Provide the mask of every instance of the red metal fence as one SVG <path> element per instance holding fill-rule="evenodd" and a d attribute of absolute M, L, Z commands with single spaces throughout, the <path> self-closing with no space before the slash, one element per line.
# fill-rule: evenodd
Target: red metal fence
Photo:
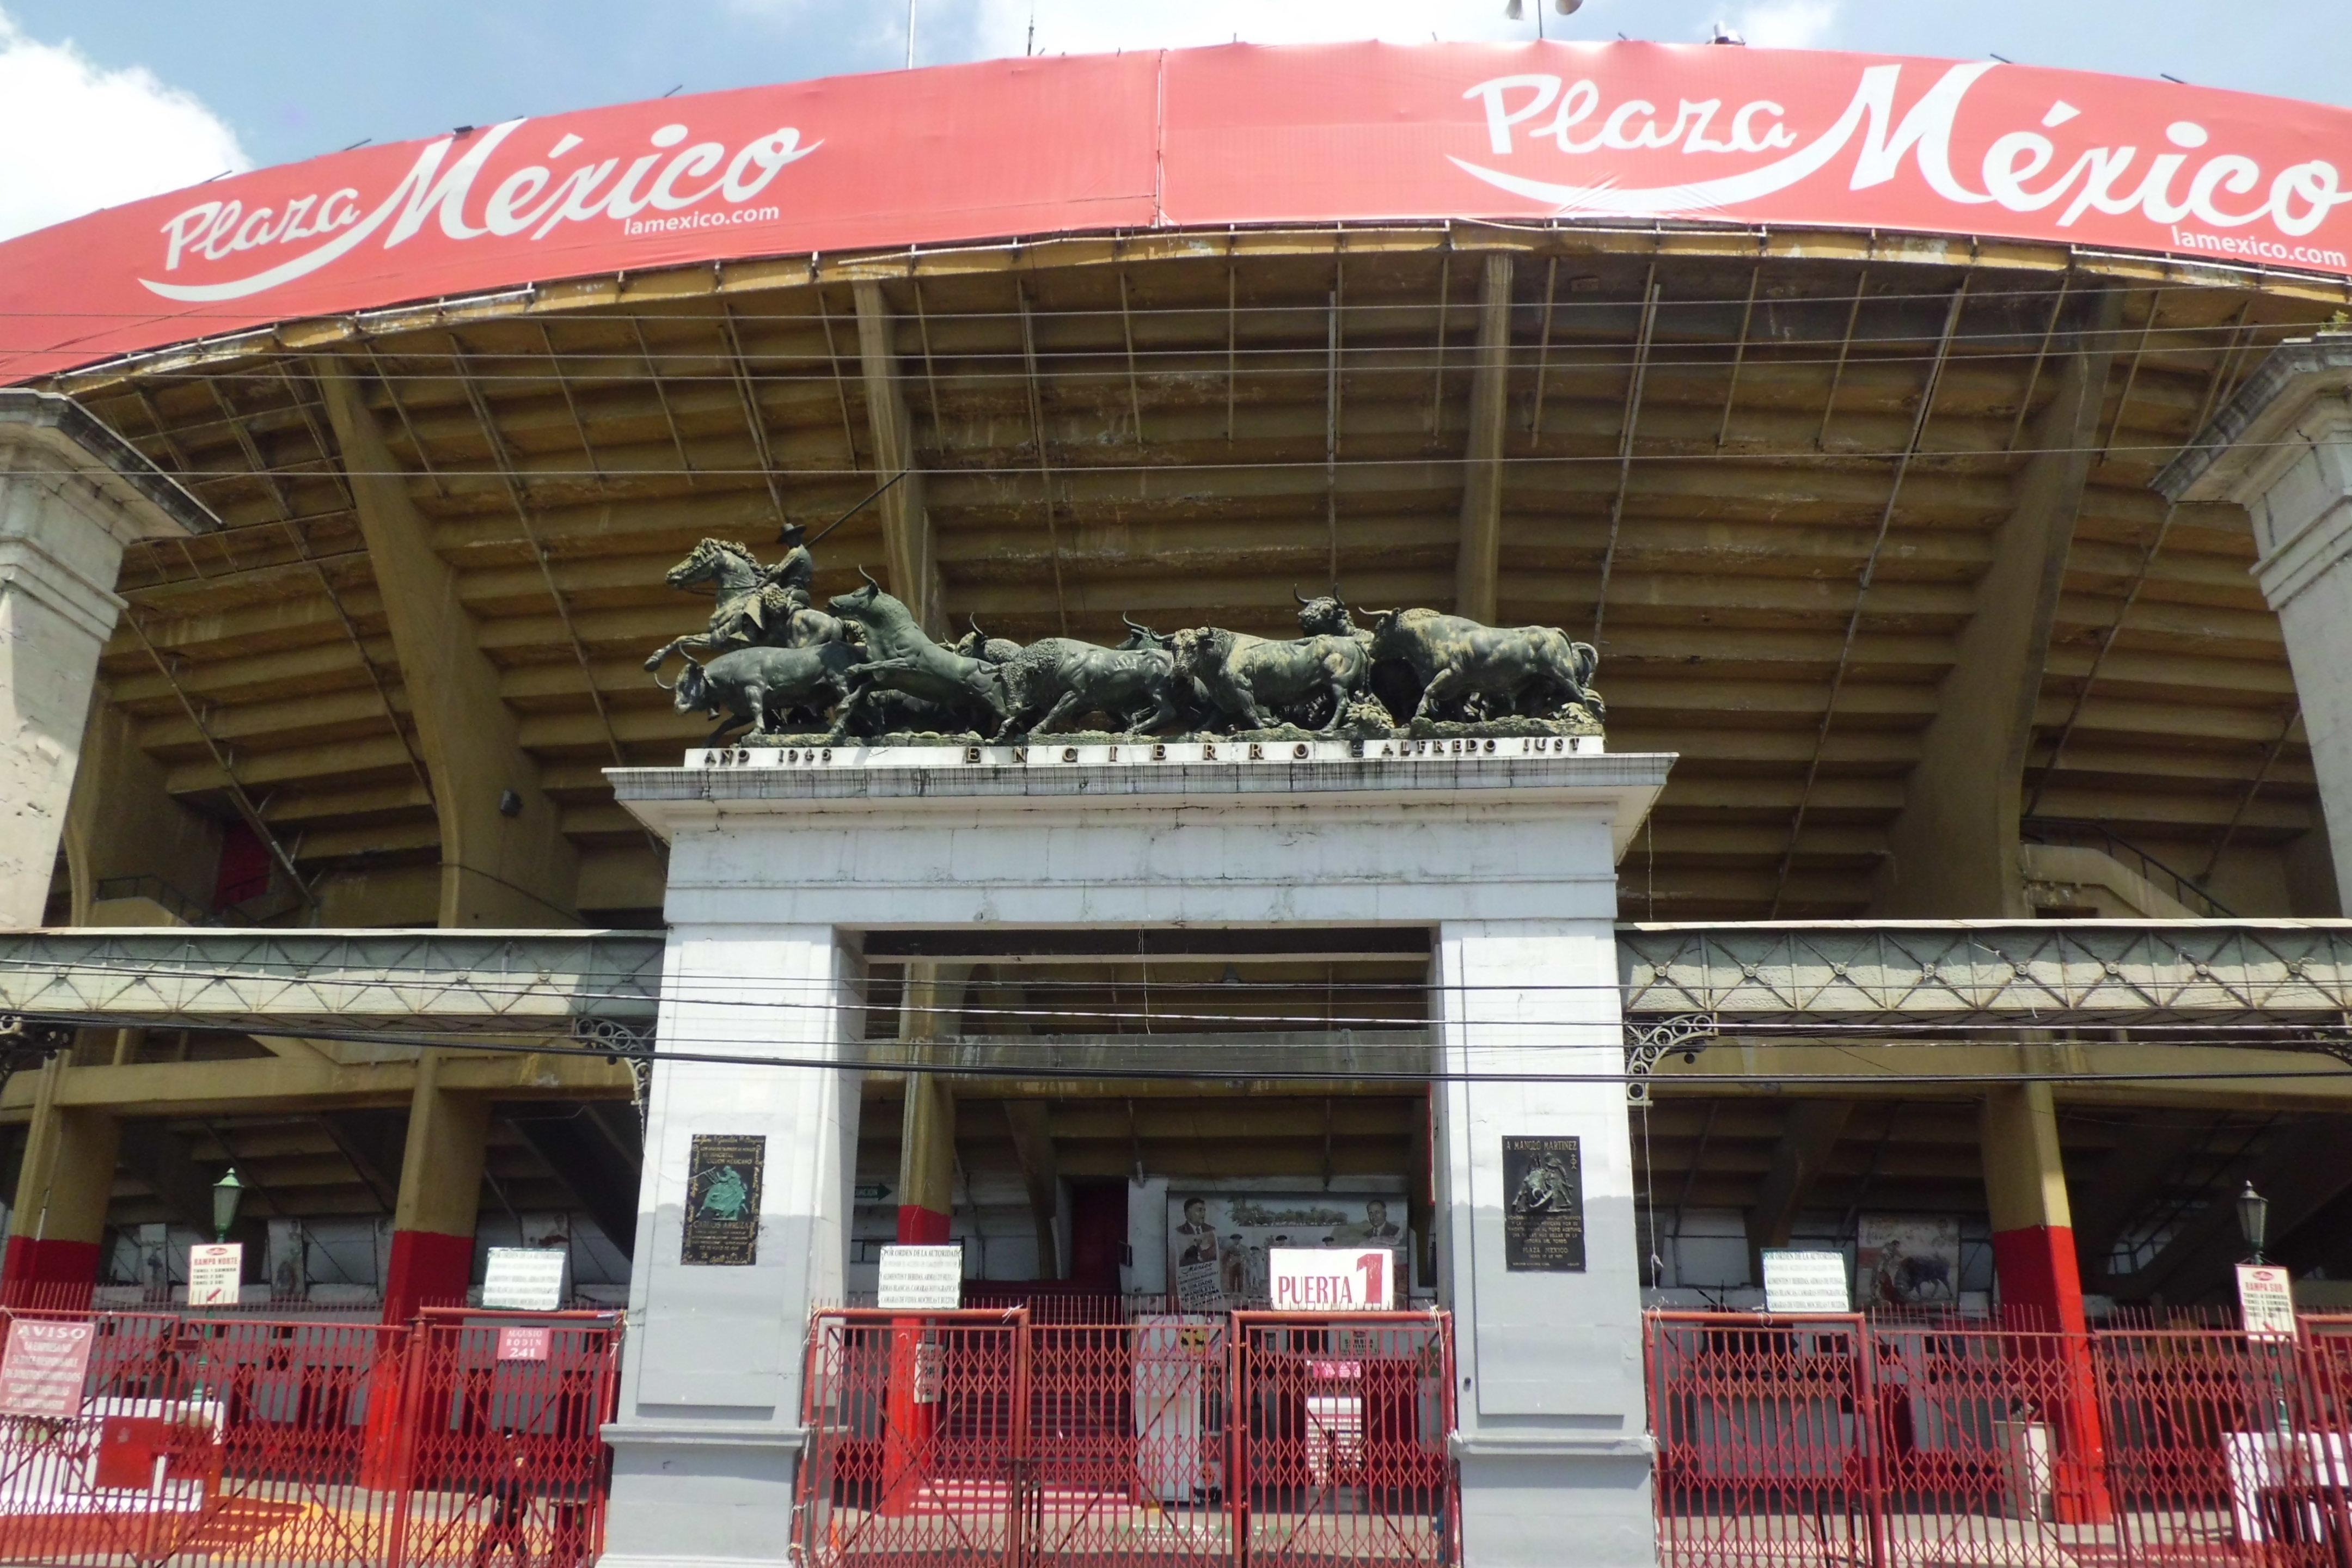
<path fill-rule="evenodd" d="M 818 1312 L 810 1335 L 797 1545 L 814 1568 L 1060 1564 L 1103 1568 L 1217 1568 L 1244 1561 L 1276 1568 L 1334 1564 L 1374 1568 L 1459 1562 L 1454 1472 L 1445 1445 L 1452 1425 L 1450 1321 L 1442 1314 L 1134 1313 L 1124 1321 L 1039 1322 L 1015 1307 L 907 1317 L 871 1309 Z"/>
<path fill-rule="evenodd" d="M 1673 1568 L 1784 1568 L 1801 1562 L 1910 1568 L 1964 1563 L 2029 1568 L 2156 1563 L 2272 1568 L 2352 1568 L 2352 1320 L 2305 1319 L 2299 1342 L 2267 1342 L 2221 1329 L 2133 1329 L 2070 1335 L 1977 1326 L 1878 1323 L 1857 1317 L 1766 1319 L 1750 1315 L 1658 1313 L 1649 1317 L 1648 1359 L 1662 1562 Z"/>
<path fill-rule="evenodd" d="M 576 1568 L 599 1550 L 609 1460 L 599 1430 L 611 1413 L 620 1328 L 611 1316 L 434 1311 L 411 1327 L 145 1313 L 4 1314 L 5 1326 L 89 1325 L 89 1355 L 75 1415 L 0 1416 L 0 1562 L 108 1567 L 201 1558 L 215 1563 L 387 1568 L 457 1563 L 476 1568 L 504 1553 L 523 1568 Z"/>

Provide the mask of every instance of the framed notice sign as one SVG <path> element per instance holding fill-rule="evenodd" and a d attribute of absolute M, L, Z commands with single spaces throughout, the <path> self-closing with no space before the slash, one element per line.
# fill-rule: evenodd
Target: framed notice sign
<path fill-rule="evenodd" d="M 680 1263 L 705 1266 L 750 1266 L 756 1263 L 765 1140 L 763 1135 L 695 1135 L 691 1140 Z"/>
<path fill-rule="evenodd" d="M 2242 1263 L 2235 1268 L 2244 1331 L 2250 1339 L 2293 1341 L 2297 1338 L 2297 1322 L 2294 1312 L 2290 1272 L 2284 1267 Z"/>
<path fill-rule="evenodd" d="M 887 1310 L 917 1311 L 949 1311 L 960 1309 L 963 1275 L 963 1250 L 960 1243 L 941 1246 L 888 1245 L 881 1248 L 877 1306 Z"/>
<path fill-rule="evenodd" d="M 1847 1313 L 1853 1310 L 1845 1260 L 1841 1252 L 1766 1248 L 1760 1252 L 1767 1312 L 1775 1314 Z"/>
<path fill-rule="evenodd" d="M 555 1310 L 561 1308 L 568 1252 L 560 1248 L 491 1247 L 488 1253 L 481 1297 L 483 1308 L 530 1310 Z"/>
<path fill-rule="evenodd" d="M 1501 1140 L 1505 1194 L 1505 1260 L 1508 1271 L 1580 1272 L 1587 1268 L 1580 1140 L 1573 1136 L 1506 1136 Z"/>
<path fill-rule="evenodd" d="M 187 1304 L 191 1307 L 236 1306 L 241 1301 L 242 1243 L 194 1244 L 189 1248 Z"/>
<path fill-rule="evenodd" d="M 74 1417 L 81 1414 L 83 1389 L 94 1330 L 91 1322 L 61 1322 L 19 1318 L 9 1323 L 5 1351 L 0 1352 L 0 1415 Z"/>

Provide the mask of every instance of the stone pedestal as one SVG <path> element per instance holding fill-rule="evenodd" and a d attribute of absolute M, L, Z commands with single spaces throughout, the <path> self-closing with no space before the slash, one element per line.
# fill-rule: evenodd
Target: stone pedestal
<path fill-rule="evenodd" d="M 671 921 L 657 1035 L 665 1052 L 750 1058 L 741 1064 L 661 1062 L 653 1068 L 625 1352 L 617 1418 L 606 1430 L 615 1458 L 604 1563 L 669 1564 L 775 1562 L 783 1558 L 802 1424 L 804 1330 L 813 1306 L 840 1302 L 858 1121 L 859 1079 L 855 1071 L 765 1067 L 762 1059 L 834 1059 L 859 1017 L 848 952 L 831 925 L 719 920 L 697 889 L 725 875 L 726 836 L 687 835 L 673 844 Z M 684 1262 L 690 1147 L 696 1135 L 764 1138 L 754 1261 L 739 1265 Z"/>
<path fill-rule="evenodd" d="M 1474 1568 L 1558 1563 L 1571 1542 L 1580 1563 L 1648 1564 L 1652 1552 L 1631 1176 L 1613 942 L 1615 865 L 1663 783 L 1671 758 L 1546 749 L 1517 740 L 1352 750 L 1345 742 L 702 753 L 685 770 L 613 770 L 616 797 L 672 845 L 661 1049 L 823 1061 L 856 1035 L 856 951 L 866 932 L 975 928 L 1409 926 L 1431 932 L 1447 1067 L 1456 1071 L 1597 1076 L 1593 1081 L 1444 1082 L 1440 1121 L 1442 1299 L 1456 1312 L 1466 1546 Z M 838 1296 L 858 1100 L 851 1071 L 670 1063 L 655 1070 L 617 1452 L 608 1563 L 775 1563 L 785 1558 L 800 1415 L 798 1356 L 810 1304 Z M 764 1132 L 770 1140 L 759 1263 L 749 1269 L 681 1266 L 678 1237 L 690 1135 Z M 1580 1273 L 1513 1271 L 1504 1257 L 1504 1136 L 1574 1136 L 1580 1141 L 1587 1260 Z"/>
<path fill-rule="evenodd" d="M 1550 913 L 1528 918 L 1445 921 L 1439 929 L 1437 986 L 1444 1028 L 1438 1125 L 1444 1296 L 1455 1317 L 1458 1415 L 1454 1447 L 1461 1466 L 1465 1562 L 1478 1568 L 1561 1563 L 1563 1543 L 1574 1542 L 1573 1562 L 1594 1568 L 1651 1568 L 1655 1552 L 1641 1331 L 1640 1271 L 1626 1096 L 1613 927 L 1614 878 L 1596 875 L 1585 887 L 1562 886 Z M 1514 1247 L 1507 1229 L 1544 1223 L 1545 1201 L 1506 1171 L 1506 1140 L 1547 1148 L 1575 1139 L 1573 1166 L 1580 1184 L 1582 1258 L 1566 1268 L 1553 1236 Z M 1565 865 L 1605 868 L 1602 824 L 1560 823 L 1547 836 L 1540 853 Z"/>
<path fill-rule="evenodd" d="M 2188 450 L 2158 475 L 2156 487 L 2175 502 L 2231 501 L 2248 509 L 2258 552 L 2254 573 L 2269 603 L 2279 616 L 2312 753 L 2341 896 L 2352 899 L 2352 572 L 2345 565 L 2352 554 L 2352 333 L 2284 344 L 2248 379 Z"/>
<path fill-rule="evenodd" d="M 37 926 L 47 901 L 100 654 L 123 604 L 113 591 L 123 548 L 142 537 L 206 531 L 219 525 L 208 510 L 124 440 L 62 395 L 0 388 L 0 928 Z"/>

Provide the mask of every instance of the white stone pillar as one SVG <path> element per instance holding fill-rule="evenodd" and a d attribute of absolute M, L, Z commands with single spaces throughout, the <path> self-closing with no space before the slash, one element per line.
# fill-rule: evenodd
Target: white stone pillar
<path fill-rule="evenodd" d="M 1457 1423 L 1465 1560 L 1480 1568 L 1549 1565 L 1568 1560 L 1597 1568 L 1652 1568 L 1656 1553 L 1642 1351 L 1640 1268 L 1615 954 L 1612 909 L 1591 917 L 1444 921 L 1438 930 L 1436 985 L 1447 1079 L 1438 1089 L 1442 1290 L 1455 1320 Z M 1558 1271 L 1513 1265 L 1507 1231 L 1517 1194 L 1505 1169 L 1507 1139 L 1575 1140 L 1584 1233 L 1581 1268 Z M 1606 824 L 1589 826 L 1592 863 L 1610 866 Z M 1515 1072 L 1550 1081 L 1509 1080 Z"/>
<path fill-rule="evenodd" d="M 65 396 L 23 389 L 0 389 L 0 928 L 37 926 L 47 901 L 101 650 L 123 606 L 113 589 L 125 544 L 143 537 L 207 531 L 219 524 L 203 506 L 128 443 Z"/>
<path fill-rule="evenodd" d="M 2193 445 L 2158 476 L 2156 487 L 2175 502 L 2230 501 L 2247 508 L 2259 556 L 2252 572 L 2280 620 L 2312 753 L 2340 893 L 2352 900 L 2352 571 L 2346 568 L 2352 556 L 2352 333 L 2283 344 L 2244 384 Z"/>
<path fill-rule="evenodd" d="M 803 1353 L 811 1306 L 841 1301 L 857 1132 L 860 1074 L 847 1069 L 767 1066 L 775 1059 L 835 1060 L 857 1023 L 853 960 L 830 926 L 674 924 L 666 954 L 658 1037 L 663 1053 L 766 1058 L 746 1066 L 662 1060 L 653 1070 L 618 1417 L 605 1429 L 615 1460 L 604 1564 L 783 1563 L 802 1428 Z M 682 1258 L 692 1142 L 697 1135 L 765 1138 L 755 1262 L 746 1265 L 685 1264 Z"/>

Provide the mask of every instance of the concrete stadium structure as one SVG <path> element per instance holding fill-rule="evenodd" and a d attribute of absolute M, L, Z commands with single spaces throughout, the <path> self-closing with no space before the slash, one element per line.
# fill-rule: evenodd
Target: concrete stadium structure
<path fill-rule="evenodd" d="M 2352 873 L 2350 342 L 2336 111 L 2064 73 L 1759 51 L 1564 47 L 1192 53 L 958 68 L 523 121 L 221 182 L 0 246 L 16 390 L 0 393 L 0 672 L 11 817 L 0 1004 L 22 1020 L 0 1110 L 11 1142 L 9 1282 L 167 1289 L 224 1164 L 245 1178 L 255 1299 L 409 1310 L 478 1285 L 481 1247 L 561 1243 L 587 1297 L 645 1305 L 660 1184 L 662 1008 L 725 1004 L 662 929 L 747 921 L 668 790 L 709 728 L 646 679 L 644 655 L 707 613 L 662 579 L 698 542 L 819 530 L 817 600 L 877 575 L 932 633 L 1118 641 L 1123 620 L 1290 635 L 1294 589 L 1564 628 L 1600 649 L 1608 754 L 1540 789 L 1612 791 L 1613 848 L 1536 833 L 1556 880 L 1614 884 L 1580 920 L 1620 922 L 1614 955 L 1575 958 L 1612 1005 L 1517 1017 L 1591 1031 L 1633 1080 L 1615 1257 L 1629 1302 L 1754 1306 L 1762 1248 L 1853 1249 L 1868 1216 L 1930 1218 L 1958 1236 L 1951 1306 L 2221 1300 L 2243 1183 L 2273 1192 L 2273 1249 L 2310 1277 L 2352 1277 L 2352 1149 L 2340 887 Z M 909 912 L 790 917 L 855 934 L 803 965 L 856 1009 L 835 1083 L 856 1192 L 816 1232 L 839 1255 L 774 1304 L 794 1332 L 814 1300 L 870 1289 L 883 1241 L 964 1239 L 971 1279 L 1108 1294 L 1167 1292 L 1171 1196 L 1265 1190 L 1397 1200 L 1423 1294 L 1469 1309 L 1444 1238 L 1443 1087 L 1373 1068 L 1448 1041 L 1446 912 L 1047 918 L 966 909 L 947 864 L 905 869 Z M 1664 167 L 1697 154 L 1767 170 L 1811 151 L 1834 178 L 1726 195 Z M 555 143 L 651 145 L 619 186 L 511 161 Z M 2084 104 L 2103 205 L 1993 198 L 2065 170 Z M 743 842 L 787 844 L 793 779 L 744 780 Z M 2126 203 L 2113 144 L 2181 148 Z M 1562 1461 L 1639 1468 L 1636 1433 Z M 2223 253 L 2182 222 L 2285 236 Z M 1615 165 L 1532 179 L 1533 155 Z"/>

